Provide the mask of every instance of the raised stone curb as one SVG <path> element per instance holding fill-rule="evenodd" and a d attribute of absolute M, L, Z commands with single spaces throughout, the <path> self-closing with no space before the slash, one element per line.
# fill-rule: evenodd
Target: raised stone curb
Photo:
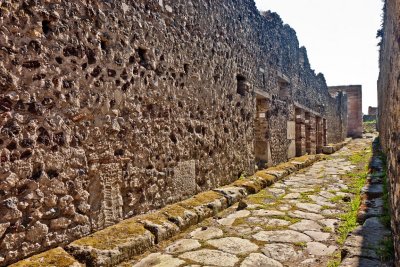
<path fill-rule="evenodd" d="M 131 257 L 142 253 L 154 245 L 155 241 L 154 235 L 149 231 L 145 229 L 143 224 L 138 223 L 136 219 L 129 219 L 80 239 L 73 242 L 66 247 L 66 250 L 78 260 L 83 263 L 85 263 L 89 266 L 113 266 Z"/>
<path fill-rule="evenodd" d="M 18 262 L 14 264 L 10 265 L 10 267 L 39 267 L 46 266 L 69 267 L 79 267 L 84 266 L 77 261 L 62 248 L 58 247 L 59 248 L 52 249 L 40 254 L 36 255 L 24 260 Z"/>
<path fill-rule="evenodd" d="M 332 154 L 339 150 L 349 143 L 351 140 L 351 138 L 348 138 L 343 142 L 335 144 L 330 144 L 322 148 L 322 152 L 325 154 Z"/>
<path fill-rule="evenodd" d="M 149 214 L 134 217 L 75 241 L 65 247 L 66 252 L 60 248 L 62 252 L 58 258 L 68 260 L 73 263 L 79 264 L 75 259 L 89 266 L 113 266 L 137 255 L 141 254 L 156 244 L 172 237 L 191 226 L 213 216 L 251 194 L 257 193 L 266 187 L 298 170 L 309 166 L 324 157 L 320 155 L 307 155 L 289 160 L 290 161 L 258 172 L 248 178 L 238 180 L 229 185 L 199 194 L 188 199 Z M 53 254 L 49 251 L 41 254 L 44 262 L 53 259 Z M 38 255 L 25 260 L 26 262 L 34 261 Z M 39 266 L 37 265 L 14 265 L 18 266 Z"/>

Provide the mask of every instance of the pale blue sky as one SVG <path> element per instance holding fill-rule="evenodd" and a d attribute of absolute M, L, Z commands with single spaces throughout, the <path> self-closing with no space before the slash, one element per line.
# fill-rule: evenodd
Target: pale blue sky
<path fill-rule="evenodd" d="M 324 73 L 328 86 L 354 84 L 363 84 L 363 112 L 367 114 L 368 106 L 377 106 L 377 98 L 376 85 L 379 72 L 378 65 L 379 49 L 377 45 L 379 41 L 375 36 L 381 24 L 382 0 L 255 0 L 259 10 L 263 11 L 270 10 L 278 13 L 285 23 L 289 24 L 296 31 L 301 46 L 306 46 L 311 66 L 315 71 Z"/>

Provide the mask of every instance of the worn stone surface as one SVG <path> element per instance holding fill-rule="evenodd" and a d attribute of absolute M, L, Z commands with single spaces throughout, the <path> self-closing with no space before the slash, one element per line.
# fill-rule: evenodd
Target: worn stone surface
<path fill-rule="evenodd" d="M 306 219 L 311 220 L 317 220 L 324 219 L 324 216 L 320 215 L 320 214 L 305 212 L 298 210 L 294 210 L 296 211 L 290 212 L 288 214 L 290 217 Z"/>
<path fill-rule="evenodd" d="M 0 59 L 0 223 L 10 223 L 6 233 L 0 237 L 0 253 L 5 259 L 3 265 L 47 248 L 72 241 L 136 215 L 161 208 L 192 196 L 197 193 L 229 184 L 244 172 L 253 174 L 256 165 L 264 167 L 284 162 L 296 152 L 296 140 L 301 153 L 315 154 L 324 143 L 343 142 L 346 125 L 346 96 L 331 97 L 323 74 L 316 74 L 311 68 L 305 48 L 299 46 L 295 31 L 283 22 L 276 13 L 258 11 L 253 1 L 234 2 L 227 0 L 211 3 L 207 1 L 90 1 L 82 0 L 60 1 L 21 1 L 3 0 L 1 4 Z M 48 227 L 47 237 L 39 241 L 22 237 L 38 221 Z M 245 195 L 234 191 L 225 198 L 230 204 Z M 310 131 L 309 137 L 293 134 L 296 128 Z M 288 171 L 275 169 L 270 172 L 281 179 Z M 203 208 L 196 208 L 199 216 L 210 211 Z M 296 109 L 305 118 L 296 122 Z M 186 218 L 179 227 L 188 227 Z M 22 242 L 8 242 L 15 239 Z"/>
<path fill-rule="evenodd" d="M 256 240 L 268 242 L 294 243 L 308 242 L 312 239 L 308 236 L 299 232 L 291 230 L 281 230 L 277 231 L 262 231 L 252 236 L 256 239 Z"/>
<path fill-rule="evenodd" d="M 302 231 L 303 232 L 308 230 L 312 230 L 317 231 L 321 230 L 322 227 L 317 223 L 313 221 L 309 220 L 303 220 L 290 226 L 289 227 L 290 229 L 298 231 Z"/>
<path fill-rule="evenodd" d="M 171 245 L 166 248 L 166 252 L 172 254 L 184 252 L 193 250 L 198 248 L 202 246 L 201 245 L 198 240 L 192 239 L 182 239 L 184 240 L 180 240 Z"/>
<path fill-rule="evenodd" d="M 251 217 L 246 220 L 246 221 L 253 224 L 263 224 L 270 227 L 277 226 L 286 226 L 290 225 L 290 222 L 285 220 L 279 219 L 273 219 L 261 217 Z"/>
<path fill-rule="evenodd" d="M 230 267 L 235 265 L 239 260 L 236 256 L 231 254 L 219 251 L 217 250 L 203 249 L 197 251 L 191 252 L 187 252 L 181 255 L 180 257 L 184 259 L 186 259 L 205 265 L 211 265 L 225 267 Z"/>
<path fill-rule="evenodd" d="M 267 256 L 281 262 L 283 262 L 291 260 L 295 260 L 301 256 L 301 252 L 297 252 L 292 245 L 284 244 L 280 243 L 276 243 L 274 244 L 269 244 L 265 245 L 262 249 L 262 253 L 263 253 Z"/>
<path fill-rule="evenodd" d="M 235 237 L 228 237 L 224 238 L 212 240 L 207 241 L 207 245 L 208 244 L 218 249 L 218 250 L 234 254 L 245 254 L 251 252 L 257 251 L 258 250 L 258 246 L 248 240 Z"/>
<path fill-rule="evenodd" d="M 313 255 L 320 256 L 324 256 L 331 255 L 336 251 L 338 247 L 336 246 L 328 246 L 322 243 L 318 242 L 308 242 L 307 244 L 306 251 L 311 254 Z"/>
<path fill-rule="evenodd" d="M 318 231 L 310 231 L 306 230 L 308 231 L 304 231 L 304 233 L 311 237 L 313 240 L 318 241 L 327 241 L 328 239 L 331 235 L 332 234 Z"/>
<path fill-rule="evenodd" d="M 322 207 L 323 206 L 315 204 L 309 203 L 296 203 L 296 206 L 301 209 L 310 212 L 315 213 L 319 213 L 321 211 Z"/>
<path fill-rule="evenodd" d="M 150 266 L 155 267 L 177 267 L 181 266 L 186 263 L 185 262 L 185 261 L 172 257 L 174 256 L 168 255 L 164 255 L 160 253 L 153 253 L 155 254 L 151 254 L 142 260 L 138 263 L 132 266 L 135 267 L 146 267 Z"/>
<path fill-rule="evenodd" d="M 266 267 L 264 266 L 273 267 L 283 267 L 283 265 L 277 261 L 273 259 L 269 258 L 262 254 L 258 253 L 252 253 L 242 262 L 240 266 L 243 267 Z"/>
<path fill-rule="evenodd" d="M 201 228 L 199 228 L 190 233 L 190 236 L 196 239 L 203 240 L 207 240 L 221 237 L 223 236 L 223 232 L 221 229 L 214 227 L 206 227 L 205 229 Z"/>

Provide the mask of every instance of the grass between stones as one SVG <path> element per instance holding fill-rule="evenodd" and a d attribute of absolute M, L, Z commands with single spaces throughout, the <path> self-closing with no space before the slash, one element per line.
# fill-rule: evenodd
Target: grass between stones
<path fill-rule="evenodd" d="M 336 240 L 339 245 L 343 245 L 349 233 L 353 230 L 358 226 L 357 219 L 357 215 L 361 202 L 361 190 L 366 183 L 368 171 L 369 163 L 371 159 L 372 155 L 372 150 L 368 148 L 361 151 L 355 153 L 348 158 L 351 162 L 351 163 L 357 167 L 353 172 L 345 174 L 342 179 L 346 181 L 349 186 L 347 190 L 343 190 L 343 192 L 352 193 L 355 197 L 348 203 L 346 208 L 347 212 L 339 216 L 341 220 L 337 231 L 339 235 Z M 331 260 L 327 264 L 328 267 L 336 267 L 340 265 L 341 261 L 340 251 L 333 255 Z M 335 198 L 330 201 L 337 202 L 341 201 L 341 198 Z"/>
<path fill-rule="evenodd" d="M 384 191 L 383 198 L 383 214 L 380 219 L 385 226 L 390 229 L 391 227 L 390 204 L 388 179 L 386 170 L 387 166 L 386 156 L 381 152 L 379 156 L 383 163 L 384 174 L 382 178 L 383 184 L 383 193 Z M 381 258 L 385 260 L 389 260 L 394 258 L 394 244 L 392 236 L 391 236 L 384 239 L 381 245 L 378 249 L 377 253 Z"/>
<path fill-rule="evenodd" d="M 333 258 L 328 262 L 327 267 L 336 267 L 340 266 L 341 260 L 341 252 L 337 252 L 331 256 Z"/>
<path fill-rule="evenodd" d="M 349 182 L 349 186 L 348 190 L 343 191 L 354 194 L 354 198 L 348 204 L 347 209 L 348 211 L 340 216 L 341 220 L 338 230 L 339 236 L 337 241 L 341 246 L 345 241 L 347 236 L 353 229 L 357 227 L 357 214 L 359 207 L 361 203 L 361 195 L 360 197 L 361 190 L 365 184 L 367 179 L 368 169 L 369 163 L 372 156 L 372 150 L 369 148 L 355 153 L 349 157 L 350 162 L 357 166 L 354 172 L 346 174 L 343 178 Z"/>

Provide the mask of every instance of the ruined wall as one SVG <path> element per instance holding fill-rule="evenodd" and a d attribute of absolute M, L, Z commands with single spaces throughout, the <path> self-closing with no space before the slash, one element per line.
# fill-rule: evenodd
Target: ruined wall
<path fill-rule="evenodd" d="M 338 93 L 335 99 L 331 100 L 330 99 L 331 103 L 327 105 L 328 112 L 327 113 L 328 133 L 327 139 L 328 143 L 337 143 L 343 140 L 347 137 L 348 118 L 347 113 L 348 99 L 347 94 L 342 93 Z M 336 129 L 335 131 L 328 129 Z"/>
<path fill-rule="evenodd" d="M 347 109 L 348 115 L 348 127 L 347 136 L 355 138 L 362 138 L 363 128 L 362 123 L 363 119 L 362 106 L 362 85 L 349 85 L 347 86 L 337 86 L 329 87 L 329 91 L 333 96 L 339 92 L 345 92 L 347 96 L 347 100 L 348 105 Z"/>
<path fill-rule="evenodd" d="M 328 92 L 325 79 L 311 70 L 305 49 L 300 48 L 294 31 L 274 13 L 259 14 L 252 0 L 177 0 L 83 1 L 5 0 L 0 5 L 0 132 L 0 266 L 36 252 L 65 243 L 134 215 L 162 207 L 199 192 L 232 182 L 243 172 L 251 173 L 254 169 L 254 150 L 255 88 L 271 96 L 272 106 L 266 117 L 270 119 L 272 160 L 275 164 L 288 158 L 287 120 L 294 120 L 294 101 L 340 124 L 340 117 L 327 115 L 333 102 Z M 290 78 L 282 95 L 281 73 Z M 330 136 L 336 135 L 337 128 L 329 128 Z"/>
<path fill-rule="evenodd" d="M 400 1 L 398 0 L 385 0 L 384 17 L 384 21 L 382 33 L 382 38 L 380 54 L 380 73 L 378 83 L 378 118 L 380 137 L 381 143 L 388 157 L 388 172 L 392 219 L 392 227 L 395 244 L 396 261 L 396 267 L 400 265 L 400 169 L 400 156 L 399 152 L 400 140 L 400 103 L 399 99 L 400 77 Z"/>

